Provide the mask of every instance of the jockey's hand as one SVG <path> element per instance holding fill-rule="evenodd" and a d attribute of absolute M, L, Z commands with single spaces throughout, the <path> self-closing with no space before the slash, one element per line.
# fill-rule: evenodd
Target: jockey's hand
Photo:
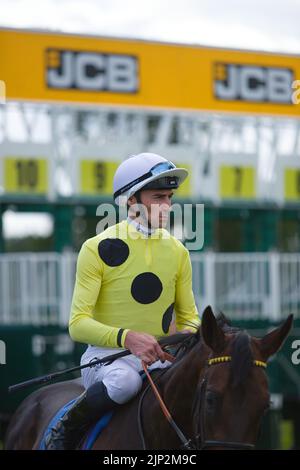
<path fill-rule="evenodd" d="M 184 329 L 180 331 L 179 332 L 179 333 L 188 334 L 192 333 L 192 331 L 188 329 Z"/>
<path fill-rule="evenodd" d="M 156 339 L 152 336 L 146 333 L 142 333 L 133 331 L 129 331 L 126 336 L 124 346 L 133 354 L 143 361 L 148 365 L 152 364 L 158 360 L 165 362 L 165 357 L 164 352 L 161 348 Z"/>

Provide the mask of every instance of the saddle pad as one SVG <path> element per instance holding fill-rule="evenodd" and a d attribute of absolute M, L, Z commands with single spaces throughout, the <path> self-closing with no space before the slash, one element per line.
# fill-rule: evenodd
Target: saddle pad
<path fill-rule="evenodd" d="M 87 437 L 84 442 L 82 449 L 87 450 L 91 449 L 95 441 L 101 432 L 108 424 L 113 414 L 113 411 L 109 411 L 100 418 L 95 425 L 93 425 L 88 433 Z M 51 428 L 55 426 L 58 421 L 64 416 L 76 400 L 78 398 L 75 398 L 63 406 L 54 416 L 49 423 L 45 430 L 42 438 L 39 445 L 39 450 L 46 450 L 45 443 L 46 439 L 51 432 Z"/>
<path fill-rule="evenodd" d="M 92 449 L 93 444 L 101 433 L 103 429 L 107 426 L 111 419 L 113 415 L 113 411 L 110 411 L 103 415 L 100 419 L 90 430 L 81 448 L 83 450 L 88 450 Z"/>

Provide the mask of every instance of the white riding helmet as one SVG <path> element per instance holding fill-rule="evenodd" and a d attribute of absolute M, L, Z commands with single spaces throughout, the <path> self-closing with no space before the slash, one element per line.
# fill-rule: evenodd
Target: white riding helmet
<path fill-rule="evenodd" d="M 181 168 L 176 168 L 175 164 L 159 155 L 152 153 L 142 153 L 131 156 L 120 164 L 116 171 L 113 182 L 114 198 L 117 205 L 121 205 L 126 204 L 128 199 L 139 190 L 143 189 L 169 189 L 176 188 L 185 180 L 188 175 L 188 170 Z"/>

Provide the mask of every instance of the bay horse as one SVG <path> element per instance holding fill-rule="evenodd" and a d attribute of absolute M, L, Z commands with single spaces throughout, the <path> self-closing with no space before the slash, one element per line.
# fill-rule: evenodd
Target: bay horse
<path fill-rule="evenodd" d="M 252 337 L 244 330 L 233 328 L 223 314 L 216 319 L 209 305 L 203 313 L 201 326 L 196 333 L 178 333 L 164 338 L 159 343 L 172 349 L 176 359 L 169 368 L 155 371 L 152 375 L 164 401 L 179 429 L 190 441 L 191 449 L 254 449 L 262 417 L 270 405 L 268 382 L 265 368 L 268 358 L 277 352 L 284 342 L 292 326 L 293 316 L 291 315 L 278 327 L 261 338 Z M 182 444 L 178 436 L 167 421 L 151 388 L 145 382 L 142 389 L 132 400 L 116 409 L 109 423 L 95 441 L 93 448 L 98 450 L 181 449 Z M 5 441 L 5 449 L 38 449 L 40 440 L 50 420 L 63 405 L 83 392 L 83 387 L 77 379 L 44 387 L 32 393 L 23 401 L 14 414 L 9 425 Z"/>

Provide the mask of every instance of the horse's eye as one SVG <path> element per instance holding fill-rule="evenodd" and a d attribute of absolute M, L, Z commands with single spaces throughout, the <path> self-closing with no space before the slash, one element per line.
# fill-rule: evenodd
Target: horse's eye
<path fill-rule="evenodd" d="M 268 413 L 272 405 L 272 401 L 270 400 L 266 405 L 264 409 L 264 415 Z"/>
<path fill-rule="evenodd" d="M 217 401 L 217 397 L 216 393 L 212 392 L 213 391 L 208 391 L 206 395 L 206 406 L 208 411 L 213 411 L 215 408 Z"/>
<path fill-rule="evenodd" d="M 267 401 L 264 405 L 262 405 L 261 411 L 263 416 L 265 416 L 269 411 L 271 407 L 272 401 L 271 403 L 271 399 L 268 403 Z"/>

